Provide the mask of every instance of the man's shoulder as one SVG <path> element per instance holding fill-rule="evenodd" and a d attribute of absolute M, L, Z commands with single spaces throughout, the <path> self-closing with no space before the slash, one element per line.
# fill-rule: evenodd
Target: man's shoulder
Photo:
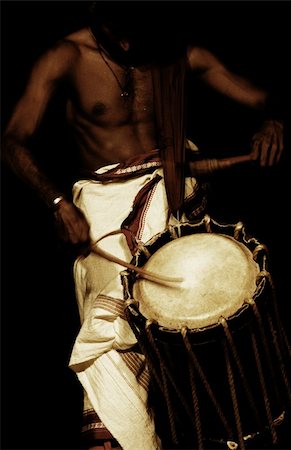
<path fill-rule="evenodd" d="M 66 60 L 79 57 L 83 49 L 90 46 L 90 38 L 89 29 L 84 28 L 65 36 L 61 38 L 52 45 L 44 54 L 45 55 L 52 58 L 63 58 Z"/>
<path fill-rule="evenodd" d="M 59 45 L 63 45 L 65 48 L 66 46 L 70 47 L 76 51 L 80 51 L 87 48 L 95 48 L 96 44 L 90 31 L 89 27 L 85 27 L 83 28 L 78 30 L 66 36 L 61 40 L 59 41 Z"/>
<path fill-rule="evenodd" d="M 37 63 L 41 65 L 46 65 L 49 67 L 72 67 L 79 59 L 81 55 L 82 51 L 82 46 L 81 33 L 77 32 L 66 36 L 62 38 L 57 41 L 43 52 Z"/>
<path fill-rule="evenodd" d="M 70 72 L 75 65 L 78 61 L 80 57 L 80 48 L 73 40 L 65 38 L 59 40 L 45 50 L 35 62 L 32 68 L 32 74 L 43 78 L 44 80 L 57 79 L 61 78 Z"/>
<path fill-rule="evenodd" d="M 93 45 L 90 40 L 89 30 L 81 29 L 80 30 L 64 37 L 55 42 L 52 46 L 45 50 L 35 63 L 34 68 L 34 73 L 38 74 L 39 73 L 46 79 L 58 79 L 67 75 L 80 63 L 85 50 L 89 48 L 90 44 Z"/>

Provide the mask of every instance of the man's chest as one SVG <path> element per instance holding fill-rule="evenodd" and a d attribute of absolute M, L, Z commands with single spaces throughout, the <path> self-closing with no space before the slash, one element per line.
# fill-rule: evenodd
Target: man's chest
<path fill-rule="evenodd" d="M 79 66 L 74 69 L 71 76 L 72 90 L 72 100 L 75 106 L 85 116 L 92 121 L 107 121 L 121 122 L 131 120 L 141 121 L 152 115 L 153 109 L 153 91 L 151 69 L 132 68 L 124 69 L 115 64 L 88 63 Z"/>

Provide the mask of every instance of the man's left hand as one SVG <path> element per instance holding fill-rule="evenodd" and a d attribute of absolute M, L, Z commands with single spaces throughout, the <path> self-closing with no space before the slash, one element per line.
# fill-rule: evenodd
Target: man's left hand
<path fill-rule="evenodd" d="M 280 160 L 282 154 L 283 148 L 283 123 L 278 120 L 273 120 L 269 119 L 264 122 L 262 127 L 259 132 L 255 134 L 252 140 L 252 150 L 250 154 L 252 160 L 259 162 L 260 166 L 272 166 L 277 164 Z"/>

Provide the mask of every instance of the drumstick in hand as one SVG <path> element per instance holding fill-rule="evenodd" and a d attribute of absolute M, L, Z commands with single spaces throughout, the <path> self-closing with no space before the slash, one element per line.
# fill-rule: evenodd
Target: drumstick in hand
<path fill-rule="evenodd" d="M 240 155 L 232 157 L 221 159 L 208 159 L 193 161 L 189 163 L 191 175 L 195 176 L 200 175 L 208 175 L 227 169 L 229 169 L 240 164 L 253 161 L 249 154 L 247 155 Z"/>

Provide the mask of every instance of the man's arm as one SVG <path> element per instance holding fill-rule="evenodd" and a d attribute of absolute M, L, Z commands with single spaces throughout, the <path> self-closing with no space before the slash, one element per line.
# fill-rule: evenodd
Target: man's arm
<path fill-rule="evenodd" d="M 256 86 L 248 80 L 231 72 L 219 59 L 206 49 L 198 47 L 190 47 L 188 50 L 188 61 L 191 69 L 198 74 L 204 83 L 219 93 L 243 105 L 261 112 L 266 118 L 261 130 L 253 136 L 251 157 L 255 160 L 259 160 L 261 165 L 272 165 L 277 163 L 280 159 L 283 149 L 283 125 L 276 115 L 277 111 L 272 108 L 272 100 L 270 94 L 264 90 Z"/>
<path fill-rule="evenodd" d="M 17 104 L 3 136 L 2 147 L 2 155 L 4 160 L 10 167 L 16 175 L 33 187 L 48 206 L 54 208 L 54 199 L 62 199 L 57 203 L 55 215 L 64 239 L 75 243 L 87 241 L 89 228 L 82 214 L 72 203 L 65 199 L 60 191 L 37 165 L 29 148 L 29 142 L 37 132 L 45 111 L 60 82 L 68 76 L 70 66 L 78 55 L 78 49 L 68 42 L 62 42 L 46 52 L 38 61 L 33 68 L 24 93 Z"/>

